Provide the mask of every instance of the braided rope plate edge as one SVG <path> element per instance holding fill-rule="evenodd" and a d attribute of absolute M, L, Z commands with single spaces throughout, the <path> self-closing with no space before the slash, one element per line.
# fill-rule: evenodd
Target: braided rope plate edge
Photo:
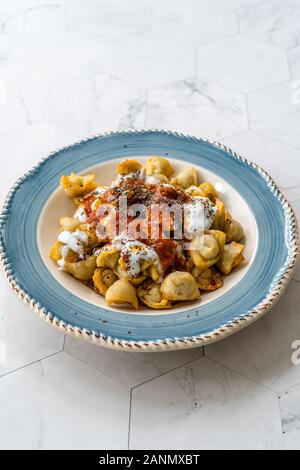
<path fill-rule="evenodd" d="M 279 300 L 292 277 L 297 264 L 299 253 L 299 237 L 297 220 L 293 209 L 270 175 L 258 165 L 243 157 L 224 145 L 212 140 L 199 138 L 176 132 L 157 129 L 142 129 L 140 130 L 133 130 L 115 131 L 96 134 L 66 146 L 57 149 L 41 160 L 15 182 L 9 191 L 4 201 L 0 214 L 0 259 L 4 274 L 12 290 L 22 302 L 47 322 L 59 330 L 75 337 L 81 338 L 95 344 L 118 350 L 143 352 L 175 350 L 202 346 L 212 343 L 229 336 L 257 320 L 261 317 Z M 71 148 L 93 139 L 113 135 L 140 134 L 154 132 L 172 136 L 176 136 L 185 139 L 208 143 L 217 147 L 256 170 L 266 182 L 282 206 L 286 219 L 286 238 L 288 242 L 288 255 L 287 260 L 281 271 L 281 275 L 277 277 L 272 288 L 266 297 L 249 312 L 242 317 L 225 324 L 207 334 L 181 338 L 167 338 L 154 341 L 129 341 L 103 335 L 68 324 L 60 320 L 22 289 L 14 277 L 9 255 L 5 250 L 2 238 L 2 232 L 10 213 L 10 206 L 14 195 L 25 181 L 37 172 L 44 162 L 50 159 L 59 151 Z"/>

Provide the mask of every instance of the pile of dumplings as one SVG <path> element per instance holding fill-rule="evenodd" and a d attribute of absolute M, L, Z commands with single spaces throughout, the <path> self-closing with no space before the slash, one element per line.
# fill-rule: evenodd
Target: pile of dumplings
<path fill-rule="evenodd" d="M 95 181 L 95 174 L 82 176 L 74 173 L 61 177 L 60 183 L 67 196 L 73 199 L 77 207 L 73 217 L 60 217 L 60 229 L 58 237 L 51 250 L 50 256 L 57 264 L 60 269 L 91 287 L 104 298 L 108 305 L 137 308 L 142 304 L 153 309 L 167 309 L 175 306 L 184 301 L 198 301 L 202 293 L 222 288 L 224 276 L 228 276 L 237 267 L 244 262 L 244 230 L 240 223 L 234 219 L 226 208 L 215 187 L 209 182 L 200 182 L 198 173 L 194 167 L 188 167 L 175 176 L 174 170 L 168 159 L 158 156 L 151 156 L 143 167 L 137 160 L 127 159 L 118 164 L 118 179 L 109 186 L 99 186 Z M 181 267 L 170 267 L 164 272 L 158 255 L 151 246 L 146 245 L 140 241 L 129 240 L 119 244 L 114 240 L 102 240 L 97 234 L 96 224 L 92 222 L 91 214 L 100 206 L 105 192 L 129 179 L 137 184 L 164 185 L 185 193 L 192 198 L 205 198 L 214 207 L 214 216 L 210 227 L 191 241 L 188 250 L 182 249 L 181 240 L 176 240 L 176 252 L 180 253 Z M 131 250 L 136 264 L 134 275 L 129 270 L 126 261 Z M 123 255 L 126 244 L 127 258 Z"/>

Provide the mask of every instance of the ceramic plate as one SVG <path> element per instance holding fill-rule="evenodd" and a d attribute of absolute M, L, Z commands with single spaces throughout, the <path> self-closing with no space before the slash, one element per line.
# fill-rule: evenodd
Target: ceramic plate
<path fill-rule="evenodd" d="M 12 289 L 23 301 L 54 326 L 98 344 L 124 350 L 148 351 L 177 349 L 200 346 L 222 338 L 249 324 L 264 314 L 281 295 L 290 279 L 297 260 L 298 250 L 298 238 L 297 225 L 293 210 L 268 174 L 257 166 L 220 144 L 164 131 L 135 131 L 108 134 L 94 137 L 59 150 L 49 156 L 18 180 L 8 195 L 2 211 L 0 224 L 0 249 L 5 272 Z M 165 156 L 170 160 L 176 171 L 190 164 L 198 168 L 202 180 L 208 180 L 216 185 L 227 207 L 244 226 L 246 238 L 245 263 L 225 280 L 223 288 L 211 293 L 204 294 L 199 302 L 187 303 L 167 311 L 155 311 L 145 308 L 135 312 L 125 309 L 115 309 L 107 306 L 101 297 L 68 275 L 60 271 L 49 258 L 49 251 L 57 236 L 57 219 L 63 215 L 72 215 L 74 211 L 73 205 L 58 186 L 60 176 L 72 172 L 88 173 L 92 170 L 99 184 L 109 184 L 116 175 L 116 162 L 126 157 L 134 157 L 141 161 L 154 154 Z"/>

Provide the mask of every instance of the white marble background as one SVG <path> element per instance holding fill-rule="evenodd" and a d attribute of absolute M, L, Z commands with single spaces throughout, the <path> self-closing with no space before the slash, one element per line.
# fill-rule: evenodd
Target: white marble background
<path fill-rule="evenodd" d="M 47 152 L 92 133 L 115 129 L 155 127 L 174 130 L 219 140 L 263 166 L 274 176 L 300 214 L 300 0 L 114 0 L 0 0 L 0 192 L 2 198 L 11 183 Z M 0 367 L 0 448 L 100 448 L 182 448 L 300 449 L 300 367 L 291 363 L 292 342 L 300 339 L 300 268 L 285 295 L 263 319 L 230 338 L 206 348 L 172 353 L 132 354 L 106 350 L 65 337 L 40 320 L 17 300 L 1 278 L 0 291 L 0 339 L 6 339 L 8 361 Z"/>

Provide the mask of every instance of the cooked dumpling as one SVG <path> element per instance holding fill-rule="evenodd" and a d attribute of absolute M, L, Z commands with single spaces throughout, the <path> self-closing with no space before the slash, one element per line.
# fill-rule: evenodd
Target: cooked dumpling
<path fill-rule="evenodd" d="M 217 230 L 211 230 L 201 236 L 196 238 L 191 242 L 190 246 L 190 250 L 191 256 L 195 265 L 201 273 L 202 272 L 209 267 L 213 265 L 220 259 L 225 243 L 225 233 Z"/>
<path fill-rule="evenodd" d="M 67 246 L 60 242 L 61 241 L 56 241 L 52 247 L 50 253 L 50 258 L 58 262 L 58 261 L 63 259 L 64 257 L 64 261 L 73 262 L 77 261 L 79 257 L 80 256 Z"/>
<path fill-rule="evenodd" d="M 59 220 L 60 225 L 63 231 L 64 230 L 72 232 L 79 226 L 79 222 L 76 218 L 68 217 L 61 217 Z"/>
<path fill-rule="evenodd" d="M 87 238 L 86 246 L 89 248 L 93 248 L 97 246 L 99 242 L 98 238 L 96 234 L 96 228 L 88 224 L 81 224 L 78 228 L 79 231 L 86 234 Z"/>
<path fill-rule="evenodd" d="M 121 161 L 118 166 L 118 173 L 122 175 L 127 175 L 131 173 L 138 172 L 142 167 L 142 165 L 137 161 L 133 159 L 126 159 L 122 161 Z"/>
<path fill-rule="evenodd" d="M 208 268 L 204 271 L 201 274 L 197 268 L 194 269 L 192 273 L 193 275 L 196 279 L 197 284 L 200 290 L 208 291 L 212 291 L 216 290 L 221 287 L 222 287 L 222 279 L 220 273 L 219 273 L 212 267 L 213 268 Z"/>
<path fill-rule="evenodd" d="M 148 306 L 155 309 L 170 308 L 172 303 L 167 299 L 162 297 L 160 285 L 149 280 L 139 286 L 137 292 L 138 296 L 143 303 Z"/>
<path fill-rule="evenodd" d="M 90 196 L 92 193 L 93 194 L 97 196 L 97 198 L 100 198 L 101 200 L 101 195 L 109 188 L 108 186 L 104 186 L 96 185 L 96 188 L 92 190 L 92 191 L 90 195 L 90 192 L 82 196 L 74 197 L 73 200 L 76 205 L 82 206 Z"/>
<path fill-rule="evenodd" d="M 120 279 L 114 283 L 107 289 L 105 297 L 106 302 L 110 305 L 116 304 L 117 305 L 130 305 L 136 309 L 140 306 L 138 304 L 138 300 L 135 287 L 126 280 Z"/>
<path fill-rule="evenodd" d="M 212 226 L 213 229 L 223 231 L 225 230 L 226 216 L 227 211 L 226 210 L 224 203 L 220 199 L 216 198 L 215 203 L 217 209 Z"/>
<path fill-rule="evenodd" d="M 120 251 L 116 248 L 112 246 L 106 246 L 100 253 L 97 258 L 97 266 L 100 267 L 108 267 L 112 269 L 116 269 L 117 265 L 120 255 Z"/>
<path fill-rule="evenodd" d="M 244 236 L 244 231 L 242 225 L 237 221 L 231 218 L 226 224 L 226 230 L 225 228 L 226 234 L 226 243 L 229 243 L 233 241 L 238 242 L 242 240 Z"/>
<path fill-rule="evenodd" d="M 102 198 L 100 197 L 96 197 L 98 198 L 94 200 L 91 205 L 91 210 L 93 211 L 97 211 L 97 209 L 101 206 L 102 202 Z"/>
<path fill-rule="evenodd" d="M 123 260 L 120 257 L 118 263 L 114 271 L 114 272 L 120 279 L 124 279 L 131 283 L 132 285 L 137 286 L 141 284 L 146 278 L 146 275 L 140 274 L 136 277 L 131 277 L 130 275 L 124 266 Z"/>
<path fill-rule="evenodd" d="M 97 268 L 94 273 L 93 275 L 93 279 L 94 285 L 101 295 L 105 296 L 107 290 L 112 284 L 118 280 L 118 278 L 116 274 L 109 268 Z"/>
<path fill-rule="evenodd" d="M 188 256 L 187 260 L 185 265 L 188 272 L 192 273 L 192 272 L 195 267 L 194 261 L 193 260 L 190 254 L 190 251 L 187 256 Z"/>
<path fill-rule="evenodd" d="M 64 244 L 67 248 L 71 249 L 76 253 L 82 257 L 86 252 L 88 244 L 88 238 L 87 234 L 81 231 L 76 229 L 74 232 L 67 231 L 65 230 L 60 232 L 58 238 L 59 241 Z"/>
<path fill-rule="evenodd" d="M 161 174 L 166 176 L 169 178 L 174 172 L 174 170 L 168 159 L 158 156 L 152 156 L 151 158 L 147 160 L 145 168 L 147 177 L 148 176 L 153 175 L 157 175 Z"/>
<path fill-rule="evenodd" d="M 138 286 L 142 284 L 146 278 L 146 276 L 144 275 L 139 275 L 139 276 L 135 278 L 131 278 L 127 279 L 133 286 Z"/>
<path fill-rule="evenodd" d="M 244 236 L 243 226 L 230 215 L 213 184 L 206 182 L 199 184 L 197 170 L 188 166 L 176 175 L 169 159 L 154 154 L 143 165 L 132 157 L 119 162 L 117 179 L 103 188 L 96 185 L 93 174 L 82 176 L 75 173 L 61 177 L 61 186 L 78 207 L 73 217 L 61 217 L 58 239 L 51 249 L 50 256 L 57 263 L 58 267 L 91 286 L 94 285 L 95 291 L 104 296 L 109 305 L 129 305 L 138 310 L 139 300 L 144 304 L 155 309 L 170 308 L 173 302 L 199 299 L 201 291 L 214 291 L 222 286 L 223 273 L 228 274 L 244 260 L 243 253 L 244 245 L 240 243 Z M 166 235 L 163 225 L 165 213 L 160 213 L 158 219 L 153 221 L 158 225 L 159 230 L 156 236 L 150 231 L 154 242 L 146 242 L 152 215 L 149 220 L 145 217 L 145 224 L 138 234 L 123 229 L 118 222 L 121 209 L 117 202 L 118 196 L 124 193 L 131 202 L 141 201 L 150 209 L 153 202 L 167 201 L 168 207 L 174 199 L 182 208 L 184 226 L 196 237 L 188 244 L 189 236 L 183 239 L 176 250 L 170 245 L 161 243 L 160 238 Z M 110 204 L 115 210 L 101 216 L 100 212 L 102 204 Z M 179 224 L 174 216 L 170 218 L 171 229 L 175 231 Z M 204 213 L 204 228 L 198 221 Z M 179 269 L 167 275 L 171 269 Z M 182 238 L 176 236 L 172 233 L 173 239 Z M 133 221 L 141 223 L 138 219 Z"/>
<path fill-rule="evenodd" d="M 215 188 L 212 184 L 208 182 L 203 182 L 205 183 L 200 184 L 199 188 L 202 190 L 205 196 L 205 197 L 209 198 L 212 202 L 215 202 L 218 197 L 218 193 Z"/>
<path fill-rule="evenodd" d="M 162 174 L 154 174 L 156 175 L 152 175 L 146 176 L 145 182 L 148 184 L 156 184 L 154 185 L 161 184 L 166 184 L 169 182 L 168 177 Z"/>
<path fill-rule="evenodd" d="M 162 281 L 162 277 L 158 270 L 157 266 L 155 265 L 151 265 L 148 269 L 147 271 L 152 280 L 155 282 L 161 283 Z"/>
<path fill-rule="evenodd" d="M 194 278 L 190 273 L 181 271 L 175 271 L 168 275 L 163 281 L 161 285 L 161 292 L 164 299 L 176 301 L 194 300 L 200 298 L 200 293 L 198 287 Z"/>
<path fill-rule="evenodd" d="M 85 260 L 74 262 L 68 262 L 66 261 L 64 265 L 64 271 L 65 271 L 73 276 L 78 279 L 84 281 L 89 281 L 93 276 L 94 272 L 96 268 L 96 257 L 92 256 Z"/>
<path fill-rule="evenodd" d="M 53 245 L 50 251 L 50 258 L 57 262 L 59 260 L 63 257 L 62 256 L 61 250 L 63 245 L 61 242 L 57 241 L 53 244 Z"/>
<path fill-rule="evenodd" d="M 185 191 L 187 193 L 192 196 L 195 196 L 206 197 L 204 192 L 202 191 L 200 187 L 194 185 L 190 185 Z"/>
<path fill-rule="evenodd" d="M 129 277 L 134 278 L 148 269 L 152 264 L 156 262 L 158 258 L 157 254 L 153 248 L 139 241 L 135 240 L 136 241 L 128 241 L 123 248 L 121 254 L 120 258 L 118 262 L 122 270 L 127 271 Z"/>
<path fill-rule="evenodd" d="M 180 186 L 181 188 L 186 189 L 190 187 L 191 186 L 196 186 L 198 181 L 198 177 L 197 172 L 194 167 L 188 167 L 182 171 L 171 180 L 170 183 L 174 185 Z"/>
<path fill-rule="evenodd" d="M 201 246 L 199 246 L 199 251 L 202 257 L 207 260 L 210 260 L 217 257 L 219 255 L 220 249 L 218 241 L 214 235 L 210 233 L 206 234 L 205 233 L 201 239 Z"/>
<path fill-rule="evenodd" d="M 245 247 L 243 244 L 240 244 L 233 241 L 229 244 L 225 245 L 222 255 L 217 265 L 218 268 L 223 274 L 228 275 L 233 268 L 241 264 L 244 260 L 242 253 Z"/>
<path fill-rule="evenodd" d="M 83 176 L 78 175 L 75 173 L 73 173 L 69 176 L 61 176 L 60 183 L 69 197 L 74 197 L 82 196 L 94 190 L 97 186 L 94 180 L 95 176 L 94 174 Z"/>

